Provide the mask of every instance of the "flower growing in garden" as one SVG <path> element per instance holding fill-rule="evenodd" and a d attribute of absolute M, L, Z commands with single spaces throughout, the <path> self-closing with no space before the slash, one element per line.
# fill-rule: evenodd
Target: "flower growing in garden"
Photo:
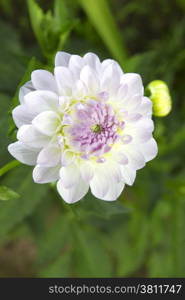
<path fill-rule="evenodd" d="M 93 195 L 98 198 L 109 201 L 116 200 L 121 193 L 125 185 L 132 185 L 135 179 L 137 170 L 144 167 L 146 162 L 154 158 L 157 153 L 157 146 L 152 134 L 154 127 L 151 117 L 152 111 L 152 104 L 149 98 L 144 97 L 141 77 L 133 72 L 124 74 L 117 62 L 107 58 L 102 63 L 94 53 L 88 53 L 82 57 L 59 51 L 56 56 L 54 74 L 44 70 L 32 71 L 31 80 L 20 89 L 20 105 L 13 110 L 13 119 L 18 128 L 17 137 L 18 141 L 9 145 L 8 150 L 16 159 L 28 165 L 35 165 L 33 172 L 33 178 L 35 182 L 40 183 L 57 182 L 57 189 L 62 198 L 70 204 L 83 198 L 90 188 Z"/>

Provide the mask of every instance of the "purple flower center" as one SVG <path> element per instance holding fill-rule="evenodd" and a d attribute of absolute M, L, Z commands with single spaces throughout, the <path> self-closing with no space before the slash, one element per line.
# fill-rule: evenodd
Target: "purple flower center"
<path fill-rule="evenodd" d="M 93 100 L 89 100 L 84 104 L 75 104 L 75 116 L 71 125 L 68 131 L 71 137 L 70 140 L 73 147 L 78 151 L 84 153 L 86 158 L 90 155 L 98 156 L 98 157 L 107 152 L 111 149 L 112 144 L 117 140 L 118 136 L 117 131 L 120 125 L 111 106 L 103 102 Z"/>

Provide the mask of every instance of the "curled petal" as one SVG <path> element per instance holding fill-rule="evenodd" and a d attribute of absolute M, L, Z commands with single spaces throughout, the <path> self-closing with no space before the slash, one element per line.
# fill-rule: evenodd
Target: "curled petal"
<path fill-rule="evenodd" d="M 62 184 L 64 188 L 70 188 L 75 185 L 77 184 L 80 179 L 80 174 L 79 170 L 75 164 L 71 164 L 65 167 L 62 167 L 60 171 L 60 177 L 62 181 Z"/>
<path fill-rule="evenodd" d="M 47 167 L 52 167 L 58 165 L 60 161 L 61 152 L 61 148 L 56 146 L 57 145 L 48 145 L 48 146 L 42 149 L 39 154 L 37 160 L 37 164 Z"/>
<path fill-rule="evenodd" d="M 109 201 L 114 201 L 118 199 L 123 190 L 125 185 L 124 182 L 118 182 L 120 183 L 114 182 L 113 181 L 111 185 L 110 183 L 108 190 L 106 194 L 102 199 L 102 200 Z"/>
<path fill-rule="evenodd" d="M 82 70 L 80 74 L 80 78 L 81 80 L 86 86 L 90 94 L 91 92 L 93 95 L 97 93 L 99 88 L 99 81 L 98 77 L 96 73 L 90 66 L 86 65 Z"/>
<path fill-rule="evenodd" d="M 129 164 L 129 166 L 136 170 L 143 168 L 145 165 L 145 158 L 141 151 L 138 150 L 140 149 L 136 149 L 132 148 L 133 149 L 130 149 L 127 153 Z"/>
<path fill-rule="evenodd" d="M 32 120 L 35 116 L 35 114 L 33 112 L 29 111 L 28 107 L 24 104 L 23 104 L 14 108 L 12 112 L 12 116 L 15 123 L 18 128 L 25 124 L 31 124 Z"/>
<path fill-rule="evenodd" d="M 90 182 L 92 179 L 94 175 L 94 170 L 92 164 L 87 161 L 84 161 L 80 163 L 80 171 L 82 179 L 86 182 Z"/>
<path fill-rule="evenodd" d="M 145 97 L 143 97 L 142 100 L 140 107 L 138 109 L 138 113 L 139 113 L 145 116 L 151 117 L 152 113 L 152 102 L 149 98 Z"/>
<path fill-rule="evenodd" d="M 71 56 L 70 54 L 62 51 L 59 52 L 58 51 L 55 57 L 55 64 L 56 68 L 58 66 L 66 66 L 67 68 L 69 61 L 69 60 Z"/>
<path fill-rule="evenodd" d="M 141 78 L 139 74 L 133 73 L 125 73 L 121 78 L 121 84 L 127 84 L 128 88 L 128 92 L 127 97 L 129 98 L 134 96 L 132 95 L 143 95 L 144 90 Z"/>
<path fill-rule="evenodd" d="M 75 159 L 75 156 L 73 152 L 69 150 L 64 150 L 63 154 L 62 152 L 61 160 L 62 166 L 66 167 L 67 166 L 73 163 Z"/>
<path fill-rule="evenodd" d="M 50 111 L 46 111 L 41 113 L 33 119 L 32 123 L 37 130 L 42 133 L 48 136 L 53 136 L 56 132 L 61 123 L 61 121 L 59 115 L 54 112 Z"/>
<path fill-rule="evenodd" d="M 64 95 L 67 96 L 72 94 L 72 88 L 74 84 L 74 79 L 75 81 L 73 74 L 69 68 L 62 66 L 58 67 L 56 67 L 54 71 L 56 80 L 60 95 Z"/>
<path fill-rule="evenodd" d="M 99 174 L 95 173 L 95 175 L 91 181 L 90 184 L 91 191 L 93 195 L 97 198 L 102 199 L 106 194 L 108 190 L 109 183 L 106 177 L 101 174 Z"/>
<path fill-rule="evenodd" d="M 121 171 L 123 179 L 124 182 L 128 185 L 133 185 L 134 182 L 136 177 L 136 170 L 134 170 L 134 169 L 127 166 L 121 166 Z"/>
<path fill-rule="evenodd" d="M 23 85 L 20 89 L 19 94 L 19 100 L 21 104 L 24 103 L 24 96 L 30 92 L 35 90 L 34 89 L 33 85 L 31 81 L 29 81 Z"/>
<path fill-rule="evenodd" d="M 40 90 L 49 90 L 55 92 L 57 92 L 57 86 L 53 74 L 48 71 L 44 70 L 34 70 L 31 75 L 32 83 L 35 89 Z"/>
<path fill-rule="evenodd" d="M 60 167 L 59 165 L 54 167 L 45 167 L 40 165 L 36 165 L 36 166 L 33 170 L 33 180 L 37 183 L 42 184 L 46 183 L 53 182 L 57 181 L 59 178 L 59 173 Z"/>
<path fill-rule="evenodd" d="M 57 94 L 50 91 L 43 91 L 39 90 L 41 91 L 35 91 L 31 92 L 24 97 L 25 102 L 27 109 L 27 113 L 30 113 L 36 115 L 44 111 L 48 111 L 49 110 L 54 111 L 58 111 L 59 103 L 59 97 L 56 95 Z"/>
<path fill-rule="evenodd" d="M 27 145 L 28 146 L 35 148 L 41 148 L 47 146 L 50 141 L 50 139 L 48 136 L 44 135 L 38 131 L 32 126 L 34 125 L 24 125 L 19 128 L 17 135 L 18 140 Z"/>
<path fill-rule="evenodd" d="M 88 52 L 90 53 L 85 54 L 83 58 L 83 59 L 85 63 L 86 64 L 87 64 L 92 68 L 98 72 L 100 71 L 101 65 L 100 61 L 97 55 L 93 53 Z"/>
<path fill-rule="evenodd" d="M 40 151 L 31 147 L 27 146 L 21 142 L 18 141 L 18 142 L 13 143 L 8 146 L 8 150 L 11 155 L 21 162 L 27 165 L 31 165 L 31 166 L 36 164 L 37 158 L 39 152 Z"/>
<path fill-rule="evenodd" d="M 157 144 L 155 140 L 152 137 L 150 140 L 145 143 L 144 143 L 140 145 L 140 149 L 143 154 L 145 158 L 145 160 L 146 162 L 151 160 L 156 157 L 158 150 Z"/>
<path fill-rule="evenodd" d="M 63 186 L 63 182 L 62 179 L 58 181 L 57 185 L 57 189 L 59 193 L 64 200 L 65 202 L 70 203 L 74 203 L 78 201 L 84 197 L 88 191 L 89 187 L 89 185 L 84 181 L 80 178 L 77 184 L 73 185 L 71 188 L 66 188 Z"/>
<path fill-rule="evenodd" d="M 120 80 L 121 74 L 120 76 L 120 71 L 119 67 L 118 67 L 116 62 L 112 61 L 114 62 L 108 63 L 103 72 L 101 78 L 101 88 L 102 90 L 106 90 L 109 92 L 110 96 L 115 96 L 120 85 Z"/>

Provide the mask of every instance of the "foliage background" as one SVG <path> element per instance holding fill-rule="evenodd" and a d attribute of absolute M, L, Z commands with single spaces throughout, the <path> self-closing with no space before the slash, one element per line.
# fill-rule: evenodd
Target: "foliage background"
<path fill-rule="evenodd" d="M 184 99 L 185 65 L 185 0 L 130 0 L 64 0 L 46 1 L 0 0 L 0 175 L 0 277 L 7 277 L 109 277 L 113 276 L 132 277 L 185 277 L 185 154 L 185 103 Z M 17 86 L 28 80 L 32 70 L 41 67 L 47 69 L 52 67 L 54 54 L 59 49 L 82 55 L 88 51 L 96 52 L 101 58 L 113 57 L 118 60 L 126 72 L 139 72 L 142 76 L 145 84 L 155 79 L 162 79 L 168 83 L 173 99 L 173 109 L 171 114 L 164 118 L 155 118 L 155 135 L 159 148 L 159 156 L 138 173 L 134 186 L 126 188 L 119 200 L 113 203 L 108 203 L 92 198 L 90 194 L 79 203 L 69 206 L 58 196 L 53 185 L 38 185 L 33 183 L 31 175 L 32 168 L 15 164 L 7 151 L 7 145 L 14 140 L 16 132 L 11 119 L 10 110 L 18 103 L 17 94 Z"/>

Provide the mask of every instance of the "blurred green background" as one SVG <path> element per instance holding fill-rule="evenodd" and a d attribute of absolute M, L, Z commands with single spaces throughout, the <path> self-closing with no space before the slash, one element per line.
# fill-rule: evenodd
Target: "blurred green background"
<path fill-rule="evenodd" d="M 0 0 L 0 205 L 0 277 L 142 277 L 185 277 L 185 120 L 185 38 L 185 0 L 179 0 L 61 0 L 49 1 Z M 7 152 L 7 145 L 15 139 L 16 130 L 11 119 L 11 110 L 18 102 L 18 87 L 29 79 L 31 71 L 38 68 L 51 69 L 53 64 L 53 57 L 58 49 L 82 55 L 89 51 L 97 53 L 101 59 L 109 57 L 117 59 L 126 72 L 137 72 L 142 75 L 144 84 L 148 84 L 151 80 L 160 79 L 168 83 L 173 99 L 173 109 L 169 116 L 162 118 L 155 118 L 155 135 L 159 148 L 159 155 L 143 169 L 139 171 L 134 186 L 126 188 L 118 201 L 109 203 L 92 198 L 90 194 L 76 205 L 67 205 L 58 195 L 53 185 L 40 185 L 34 184 L 31 176 L 32 168 L 21 165 L 15 166 L 13 159 Z"/>

